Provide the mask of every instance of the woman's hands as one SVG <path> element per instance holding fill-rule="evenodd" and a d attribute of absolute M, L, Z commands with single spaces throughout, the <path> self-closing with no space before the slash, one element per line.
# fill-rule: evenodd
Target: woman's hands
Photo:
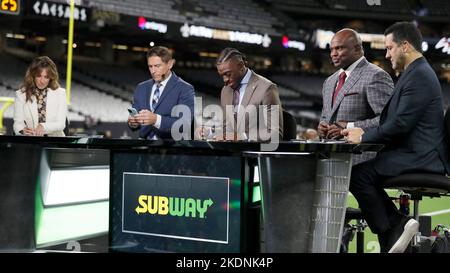
<path fill-rule="evenodd" d="M 23 135 L 28 136 L 43 136 L 44 134 L 44 127 L 40 124 L 34 129 L 27 127 L 26 126 L 23 130 Z"/>

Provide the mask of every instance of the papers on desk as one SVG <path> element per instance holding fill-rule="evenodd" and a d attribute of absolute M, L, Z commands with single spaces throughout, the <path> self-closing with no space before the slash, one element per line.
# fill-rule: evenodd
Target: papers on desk
<path fill-rule="evenodd" d="M 304 143 L 315 143 L 332 144 L 345 144 L 348 142 L 345 140 L 335 140 L 327 139 L 323 139 L 321 140 L 294 140 L 291 142 Z"/>
<path fill-rule="evenodd" d="M 78 139 L 77 144 L 87 144 L 90 139 L 97 138 L 103 138 L 103 135 L 91 135 L 89 136 L 84 136 Z"/>

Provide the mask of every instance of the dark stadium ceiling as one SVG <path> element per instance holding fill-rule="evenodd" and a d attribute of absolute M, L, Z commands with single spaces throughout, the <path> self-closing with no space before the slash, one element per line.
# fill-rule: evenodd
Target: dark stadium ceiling
<path fill-rule="evenodd" d="M 163 44 L 170 47 L 175 45 L 181 50 L 188 52 L 196 52 L 205 51 L 218 52 L 224 48 L 230 46 L 238 48 L 245 52 L 254 52 L 263 54 L 269 50 L 260 46 L 249 44 L 218 40 L 190 37 L 188 40 L 182 37 L 179 32 L 180 25 L 176 24 L 172 25 L 167 33 L 162 34 L 152 31 L 145 31 L 137 27 L 137 18 L 132 16 L 123 16 L 122 14 L 120 23 L 114 24 L 107 24 L 100 26 L 92 22 L 75 21 L 75 29 L 74 42 L 81 42 L 89 41 L 94 42 L 101 42 L 107 40 L 117 44 L 129 45 L 147 47 L 151 41 L 157 44 Z M 1 29 L 5 32 L 11 32 L 23 34 L 28 37 L 37 36 L 49 37 L 54 36 L 60 36 L 62 39 L 67 37 L 68 24 L 68 20 L 31 15 L 27 16 L 7 16 L 8 18 L 0 16 Z M 277 50 L 272 47 L 269 52 L 276 54 Z M 280 45 L 279 49 L 281 54 L 285 50 Z"/>

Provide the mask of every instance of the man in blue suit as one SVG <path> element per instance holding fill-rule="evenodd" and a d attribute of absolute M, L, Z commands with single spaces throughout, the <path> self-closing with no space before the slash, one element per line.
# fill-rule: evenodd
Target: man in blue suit
<path fill-rule="evenodd" d="M 372 231 L 377 234 L 382 252 L 396 253 L 404 252 L 413 236 L 418 231 L 419 223 L 413 219 L 401 215 L 382 187 L 380 181 L 405 173 L 424 172 L 441 174 L 450 173 L 450 168 L 448 158 L 448 150 L 444 138 L 443 104 L 441 94 L 441 87 L 435 73 L 422 54 L 421 46 L 422 38 L 420 32 L 413 23 L 405 22 L 399 22 L 388 28 L 385 32 L 386 58 L 389 59 L 395 71 L 402 72 L 395 86 L 393 94 L 381 113 L 379 126 L 365 131 L 360 128 L 347 129 L 342 132 L 350 143 L 384 143 L 384 149 L 378 153 L 376 158 L 356 166 L 352 170 L 350 190 L 357 200 L 368 224 Z"/>
<path fill-rule="evenodd" d="M 139 137 L 143 139 L 173 139 L 171 132 L 172 127 L 176 121 L 176 126 L 183 124 L 180 129 L 175 130 L 180 133 L 190 131 L 194 113 L 194 100 L 195 92 L 193 86 L 183 80 L 171 71 L 174 63 L 170 50 L 166 47 L 158 46 L 150 49 L 147 54 L 147 58 L 148 68 L 151 75 L 152 79 L 139 83 L 134 92 L 133 108 L 137 110 L 138 114 L 128 116 L 128 125 L 133 130 L 139 130 Z M 177 117 L 172 116 L 172 109 L 176 106 L 181 106 L 184 111 Z"/>

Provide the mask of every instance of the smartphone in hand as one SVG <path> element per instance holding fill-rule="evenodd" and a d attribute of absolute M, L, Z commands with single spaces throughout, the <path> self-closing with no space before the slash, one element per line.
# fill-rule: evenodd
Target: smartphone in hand
<path fill-rule="evenodd" d="M 134 108 L 128 108 L 128 111 L 130 115 L 134 117 L 134 116 L 138 114 L 138 111 Z"/>

